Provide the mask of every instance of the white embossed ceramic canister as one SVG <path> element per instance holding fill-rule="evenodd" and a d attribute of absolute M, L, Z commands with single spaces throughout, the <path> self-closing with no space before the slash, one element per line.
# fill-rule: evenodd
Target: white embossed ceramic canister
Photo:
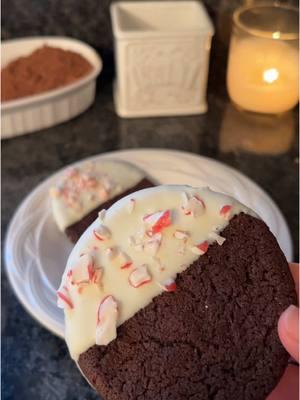
<path fill-rule="evenodd" d="M 206 92 L 211 40 L 214 30 L 208 15 L 203 5 L 197 1 L 169 1 L 159 2 L 155 1 L 131 2 L 124 1 L 115 3 L 111 7 L 111 16 L 115 43 L 116 69 L 117 76 L 114 89 L 114 96 L 116 111 L 121 117 L 137 117 L 179 115 L 203 113 L 207 110 Z"/>

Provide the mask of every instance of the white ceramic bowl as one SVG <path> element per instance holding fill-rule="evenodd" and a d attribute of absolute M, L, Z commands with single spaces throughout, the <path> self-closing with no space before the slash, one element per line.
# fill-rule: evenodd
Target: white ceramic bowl
<path fill-rule="evenodd" d="M 47 45 L 77 52 L 87 59 L 92 64 L 93 68 L 91 73 L 69 85 L 43 93 L 5 102 L 1 104 L 1 129 L 2 127 L 1 138 L 7 138 L 24 134 L 55 125 L 61 122 L 66 121 L 86 110 L 93 102 L 95 98 L 96 79 L 102 68 L 102 63 L 101 59 L 94 49 L 88 45 L 80 41 L 64 37 L 34 37 L 4 41 L 1 45 L 1 67 L 3 67 L 13 60 L 19 57 L 28 55 L 38 48 Z"/>

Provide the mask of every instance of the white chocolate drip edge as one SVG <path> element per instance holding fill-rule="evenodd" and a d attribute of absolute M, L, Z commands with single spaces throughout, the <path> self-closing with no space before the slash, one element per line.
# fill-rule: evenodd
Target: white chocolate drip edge
<path fill-rule="evenodd" d="M 121 199 L 105 212 L 104 220 L 97 219 L 86 231 L 77 243 L 69 257 L 60 288 L 68 284 L 70 270 L 76 271 L 76 266 L 81 265 L 90 257 L 93 261 L 97 272 L 95 280 L 98 282 L 83 283 L 81 290 L 78 285 L 69 285 L 67 294 L 72 304 L 72 309 L 65 303 L 65 338 L 72 358 L 77 360 L 79 355 L 95 344 L 107 344 L 116 337 L 116 330 L 113 326 L 119 326 L 151 302 L 153 298 L 169 288 L 173 290 L 177 275 L 186 269 L 200 256 L 205 253 L 209 244 L 216 243 L 223 245 L 224 240 L 221 233 L 233 216 L 242 212 L 258 217 L 254 212 L 233 198 L 226 195 L 214 192 L 207 188 L 196 188 L 179 185 L 164 185 L 142 190 Z M 159 228 L 161 224 L 155 225 L 158 219 L 167 209 L 170 217 L 169 225 L 166 218 L 158 220 L 166 225 L 158 232 L 153 232 L 148 236 L 149 230 Z M 101 240 L 94 234 L 98 232 L 106 233 L 106 238 L 100 236 Z M 163 213 L 150 216 L 159 211 Z M 99 323 L 100 313 L 103 319 Z M 105 306 L 99 307 L 102 302 Z M 108 309 L 115 310 L 109 313 Z M 104 327 L 108 327 L 106 333 Z"/>

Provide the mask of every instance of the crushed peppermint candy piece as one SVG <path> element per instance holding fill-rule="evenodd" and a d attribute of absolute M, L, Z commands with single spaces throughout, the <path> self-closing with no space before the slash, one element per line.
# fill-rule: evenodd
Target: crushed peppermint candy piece
<path fill-rule="evenodd" d="M 133 211 L 136 203 L 136 200 L 132 198 L 129 201 L 128 205 L 127 206 L 127 210 L 130 215 Z"/>
<path fill-rule="evenodd" d="M 78 285 L 86 283 L 90 283 L 92 281 L 95 271 L 94 262 L 93 257 L 89 254 L 85 254 L 80 257 L 76 266 L 69 271 L 67 275 L 71 282 L 71 284 L 75 284 Z"/>
<path fill-rule="evenodd" d="M 151 239 L 146 240 L 144 244 L 143 249 L 146 253 L 152 255 L 153 257 L 157 253 L 159 249 L 161 244 L 162 236 L 161 232 L 157 232 L 159 233 L 154 234 L 149 238 Z"/>
<path fill-rule="evenodd" d="M 65 309 L 65 308 L 69 309 L 73 309 L 74 307 L 74 306 L 71 300 L 69 291 L 67 287 L 65 286 L 61 286 L 57 292 L 57 306 L 60 308 Z"/>
<path fill-rule="evenodd" d="M 144 264 L 134 269 L 130 274 L 128 279 L 131 286 L 135 288 L 138 288 L 145 284 L 149 283 L 152 279 L 148 271 L 147 265 Z"/>
<path fill-rule="evenodd" d="M 232 208 L 232 206 L 230 205 L 224 205 L 220 210 L 220 215 L 226 219 L 228 220 L 230 216 Z"/>
<path fill-rule="evenodd" d="M 189 205 L 193 204 L 199 206 L 203 209 L 205 208 L 205 205 L 203 200 L 197 195 L 193 195 L 190 199 L 189 201 Z"/>
<path fill-rule="evenodd" d="M 207 252 L 208 248 L 209 245 L 207 241 L 205 241 L 195 246 L 191 247 L 191 250 L 194 254 L 201 255 L 205 254 Z"/>
<path fill-rule="evenodd" d="M 171 292 L 175 292 L 177 288 L 177 286 L 175 280 L 173 278 L 169 278 L 164 281 L 159 283 L 159 284 L 163 289 L 164 291 Z"/>
<path fill-rule="evenodd" d="M 179 240 L 187 240 L 189 236 L 188 232 L 179 230 L 176 230 L 174 233 L 174 237 Z"/>
<path fill-rule="evenodd" d="M 59 184 L 59 194 L 67 206 L 77 210 L 81 210 L 83 206 L 82 201 L 83 201 L 82 194 L 85 193 L 89 202 L 94 203 L 96 202 L 98 197 L 105 200 L 109 195 L 109 190 L 105 187 L 107 186 L 106 182 L 108 179 L 106 176 L 100 175 L 93 171 L 93 167 L 85 167 L 83 168 L 71 168 L 66 171 L 62 180 Z"/>
<path fill-rule="evenodd" d="M 107 210 L 103 209 L 98 213 L 98 218 L 99 218 L 101 222 L 103 222 L 105 218 L 106 211 Z"/>
<path fill-rule="evenodd" d="M 117 303 L 115 299 L 112 295 L 108 295 L 102 300 L 99 306 L 97 314 L 96 339 L 96 345 L 106 345 L 110 342 L 116 338 L 117 334 L 116 327 L 117 329 L 118 307 Z"/>
<path fill-rule="evenodd" d="M 96 238 L 101 241 L 107 240 L 111 238 L 111 233 L 109 229 L 105 226 L 104 225 L 100 225 L 97 230 L 93 230 L 93 233 Z"/>
<path fill-rule="evenodd" d="M 186 208 L 188 206 L 189 198 L 186 192 L 182 192 L 181 194 L 182 204 L 182 208 Z"/>
<path fill-rule="evenodd" d="M 226 240 L 226 239 L 215 232 L 211 232 L 210 234 L 209 232 L 209 238 L 212 240 L 217 242 L 219 244 L 217 245 L 222 245 Z"/>
<path fill-rule="evenodd" d="M 197 195 L 193 195 L 192 197 L 188 199 L 186 194 L 186 196 L 183 202 L 181 207 L 185 215 L 192 215 L 193 217 L 197 217 L 203 214 L 205 210 L 205 204 L 203 200 Z"/>
<path fill-rule="evenodd" d="M 95 268 L 95 269 L 92 279 L 91 278 L 92 283 L 99 284 L 101 281 L 103 273 L 103 269 L 99 267 L 100 268 Z"/>
<path fill-rule="evenodd" d="M 132 264 L 132 260 L 130 258 L 125 252 L 121 251 L 119 251 L 117 256 L 118 260 L 119 263 L 120 261 L 120 267 L 121 269 L 125 269 L 129 268 Z"/>
<path fill-rule="evenodd" d="M 182 202 L 181 204 L 181 208 L 183 211 L 185 215 L 191 215 L 191 210 L 189 210 L 189 202 L 190 200 L 188 194 L 186 192 L 182 192 L 181 195 Z"/>
<path fill-rule="evenodd" d="M 170 210 L 165 210 L 167 211 L 159 211 L 145 216 L 143 219 L 144 222 L 151 227 L 150 231 L 152 234 L 156 233 L 161 232 L 161 230 L 171 225 L 171 214 Z"/>

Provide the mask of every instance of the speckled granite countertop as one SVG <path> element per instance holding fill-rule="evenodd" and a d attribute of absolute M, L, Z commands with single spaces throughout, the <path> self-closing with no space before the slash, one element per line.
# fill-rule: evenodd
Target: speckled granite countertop
<path fill-rule="evenodd" d="M 208 96 L 209 113 L 199 116 L 174 118 L 140 119 L 127 120 L 118 118 L 114 111 L 111 89 L 111 78 L 114 70 L 104 70 L 104 79 L 99 84 L 96 102 L 88 111 L 71 121 L 52 128 L 2 142 L 2 237 L 4 238 L 9 221 L 19 204 L 34 187 L 55 171 L 68 164 L 92 155 L 118 149 L 146 147 L 179 149 L 207 156 L 221 161 L 237 169 L 251 178 L 263 188 L 277 203 L 286 218 L 292 233 L 294 248 L 298 250 L 298 114 L 294 111 L 284 116 L 269 119 L 248 117 L 236 111 L 230 104 L 226 95 L 224 81 L 225 68 L 220 68 L 220 64 L 226 65 L 222 60 L 223 52 L 213 51 L 211 62 Z M 5 273 L 2 272 L 2 372 L 3 383 L 1 388 L 3 400 L 70 400 L 81 399 L 92 400 L 98 398 L 88 386 L 69 357 L 64 342 L 47 331 L 27 314 L 14 295 L 8 283 Z M 4 37 L 11 37 L 15 35 L 16 23 L 12 20 L 10 27 L 9 21 L 4 27 Z M 111 51 L 104 50 L 101 55 L 111 60 Z M 38 29 L 31 32 L 24 26 L 23 31 L 29 33 L 37 33 Z M 48 31 L 45 27 L 47 33 L 60 33 L 57 29 Z M 14 2 L 6 2 L 10 7 Z M 89 40 L 93 44 L 97 44 L 94 40 Z M 35 11 L 42 11 L 38 6 Z M 49 23 L 54 21 L 53 15 Z M 38 4 L 32 1 L 32 5 Z"/>

